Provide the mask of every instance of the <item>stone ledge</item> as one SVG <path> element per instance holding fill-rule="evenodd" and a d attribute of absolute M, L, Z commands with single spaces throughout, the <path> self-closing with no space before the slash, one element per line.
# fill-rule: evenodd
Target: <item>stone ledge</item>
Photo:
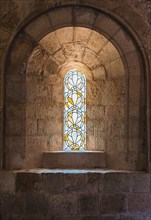
<path fill-rule="evenodd" d="M 67 152 L 60 151 L 56 152 L 44 152 L 44 156 L 43 165 L 44 168 L 52 168 L 71 169 L 88 169 L 105 168 L 106 166 L 106 156 L 105 152 L 97 151 L 93 151 L 87 152 L 89 151 L 83 152 Z"/>

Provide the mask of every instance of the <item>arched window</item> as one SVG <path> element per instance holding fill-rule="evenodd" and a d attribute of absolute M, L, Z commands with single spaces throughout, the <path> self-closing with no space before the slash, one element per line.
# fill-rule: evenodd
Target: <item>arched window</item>
<path fill-rule="evenodd" d="M 65 75 L 64 84 L 64 98 L 65 102 L 64 115 L 64 150 L 67 151 L 82 151 L 86 149 L 86 82 L 85 75 L 77 70 L 76 69 L 72 69 Z"/>

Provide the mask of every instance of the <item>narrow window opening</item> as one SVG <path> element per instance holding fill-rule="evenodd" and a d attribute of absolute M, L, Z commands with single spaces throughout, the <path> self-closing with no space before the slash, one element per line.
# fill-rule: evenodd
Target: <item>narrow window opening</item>
<path fill-rule="evenodd" d="M 64 100 L 65 104 L 64 109 L 64 151 L 82 151 L 86 150 L 86 80 L 85 75 L 76 69 L 72 69 L 65 75 L 64 82 Z"/>

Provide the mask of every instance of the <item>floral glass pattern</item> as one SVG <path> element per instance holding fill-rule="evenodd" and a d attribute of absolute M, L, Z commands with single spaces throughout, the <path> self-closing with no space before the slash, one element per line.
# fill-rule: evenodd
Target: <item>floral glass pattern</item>
<path fill-rule="evenodd" d="M 64 150 L 67 151 L 82 151 L 86 150 L 86 82 L 85 75 L 77 70 L 73 69 L 68 72 L 67 73 L 64 80 L 64 99 L 65 103 L 64 116 Z"/>

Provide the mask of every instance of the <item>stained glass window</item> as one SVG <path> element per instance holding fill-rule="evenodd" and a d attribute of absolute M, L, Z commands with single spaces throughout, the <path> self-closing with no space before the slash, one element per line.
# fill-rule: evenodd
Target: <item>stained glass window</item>
<path fill-rule="evenodd" d="M 64 116 L 64 150 L 67 151 L 82 151 L 86 149 L 86 82 L 85 75 L 77 70 L 73 69 L 68 72 L 67 73 L 64 80 L 64 99 L 65 103 Z"/>

